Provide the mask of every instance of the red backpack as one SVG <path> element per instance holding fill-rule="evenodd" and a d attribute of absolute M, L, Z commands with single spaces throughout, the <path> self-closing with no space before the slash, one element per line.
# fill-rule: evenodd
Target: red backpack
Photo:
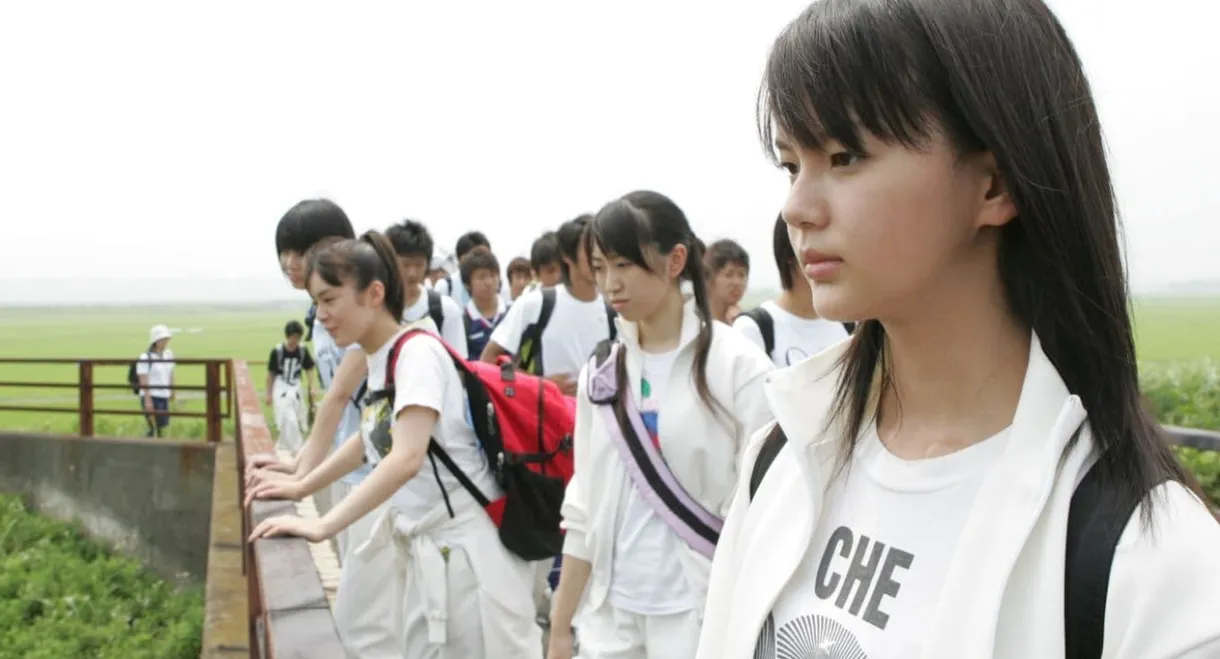
<path fill-rule="evenodd" d="M 464 359 L 434 333 L 424 330 L 409 330 L 397 339 L 388 356 L 385 389 L 369 395 L 378 398 L 394 395 L 393 376 L 399 351 L 407 341 L 423 335 L 440 342 L 452 357 L 467 394 L 471 423 L 494 475 L 505 495 L 494 501 L 488 499 L 433 438 L 429 445 L 429 456 L 441 462 L 486 511 L 498 528 L 502 545 L 523 559 L 532 561 L 552 558 L 561 553 L 563 536 L 560 526 L 560 511 L 565 488 L 573 473 L 572 437 L 575 420 L 575 408 L 554 382 L 516 370 L 511 363 L 499 365 Z M 443 485 L 441 489 L 451 516 L 453 512 Z"/>

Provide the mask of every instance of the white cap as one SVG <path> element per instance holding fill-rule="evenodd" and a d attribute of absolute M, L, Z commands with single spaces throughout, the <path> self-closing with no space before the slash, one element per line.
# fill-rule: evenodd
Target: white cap
<path fill-rule="evenodd" d="M 457 271 L 457 267 L 456 260 L 450 252 L 438 248 L 435 252 L 428 269 L 432 271 L 443 269 L 451 274 Z"/>
<path fill-rule="evenodd" d="M 149 334 L 150 338 L 149 340 L 150 344 L 155 343 L 163 339 L 171 338 L 172 334 L 166 325 L 154 325 L 151 329 Z"/>

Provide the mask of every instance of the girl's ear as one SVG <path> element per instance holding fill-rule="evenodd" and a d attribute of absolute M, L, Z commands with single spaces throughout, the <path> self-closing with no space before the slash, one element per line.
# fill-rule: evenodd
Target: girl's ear
<path fill-rule="evenodd" d="M 685 271 L 689 252 L 686 246 L 682 244 L 676 244 L 666 257 L 666 274 L 668 279 L 678 279 Z"/>
<path fill-rule="evenodd" d="M 373 280 L 361 295 L 361 301 L 363 306 L 375 307 L 383 305 L 385 300 L 386 292 L 384 283 L 378 280 Z"/>

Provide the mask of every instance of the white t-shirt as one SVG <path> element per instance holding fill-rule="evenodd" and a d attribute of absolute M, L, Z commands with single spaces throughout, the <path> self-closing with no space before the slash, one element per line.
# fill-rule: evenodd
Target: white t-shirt
<path fill-rule="evenodd" d="M 684 542 L 653 510 L 641 497 L 637 488 L 629 480 L 629 486 L 622 489 L 618 512 L 619 527 L 616 533 L 609 594 L 609 601 L 616 608 L 643 615 L 667 615 L 692 610 L 696 605 L 687 585 L 680 557 Z M 650 436 L 641 440 L 658 442 L 658 420 L 665 387 L 677 355 L 677 350 L 659 354 L 644 353 L 639 410 Z"/>
<path fill-rule="evenodd" d="M 172 382 L 172 376 L 175 365 L 172 361 L 149 361 L 153 360 L 173 360 L 173 351 L 167 348 L 161 353 L 143 352 L 138 358 L 136 366 L 136 375 L 141 376 L 146 376 L 150 395 L 155 398 L 170 398 L 172 393 L 170 386 Z M 139 393 L 141 398 L 145 395 L 145 391 L 142 387 Z"/>
<path fill-rule="evenodd" d="M 848 337 L 848 332 L 841 323 L 820 318 L 812 319 L 801 318 L 785 310 L 773 301 L 766 301 L 760 305 L 772 318 L 774 333 L 774 348 L 769 356 L 778 367 L 785 367 L 799 362 L 809 356 L 814 355 Z M 757 322 L 743 313 L 734 320 L 733 326 L 761 349 L 765 349 L 765 341 Z"/>
<path fill-rule="evenodd" d="M 588 303 L 574 298 L 563 285 L 555 286 L 555 302 L 552 314 L 542 334 L 542 374 L 547 376 L 565 374 L 576 377 L 591 355 L 598 343 L 609 337 L 609 321 L 605 304 L 600 295 Z M 526 329 L 537 322 L 542 311 L 543 293 L 542 289 L 523 295 L 511 306 L 489 339 L 510 353 L 517 353 L 521 346 L 522 336 Z"/>
<path fill-rule="evenodd" d="M 488 499 L 495 500 L 501 493 L 490 470 L 485 456 L 467 419 L 468 401 L 456 367 L 450 355 L 439 342 L 428 336 L 417 336 L 406 342 L 399 353 L 394 376 L 395 395 L 393 401 L 383 400 L 365 406 L 361 427 L 367 458 L 372 466 L 381 460 L 381 454 L 370 439 L 370 433 L 388 407 L 393 419 L 407 406 L 423 406 L 439 413 L 431 435 Z M 409 518 L 417 519 L 444 502 L 432 461 L 426 458 L 418 473 L 391 497 L 391 504 Z M 368 357 L 369 391 L 379 391 L 385 388 L 385 371 L 390 350 L 405 328 Z M 439 459 L 436 463 L 440 478 L 450 498 L 470 496 Z"/>
<path fill-rule="evenodd" d="M 863 434 L 850 467 L 831 486 L 808 555 L 776 602 L 759 638 L 754 659 L 815 656 L 877 658 L 920 656 L 922 643 L 963 529 L 978 492 L 990 469 L 998 463 L 1008 441 L 1008 430 L 982 442 L 942 457 L 907 461 L 894 456 L 880 443 L 874 426 Z"/>
<path fill-rule="evenodd" d="M 442 324 L 435 331 L 462 356 L 468 358 L 464 322 L 462 318 L 462 309 L 454 299 L 447 295 L 441 294 Z M 404 322 L 417 325 L 420 321 L 429 317 L 428 308 L 427 289 L 421 286 L 420 294 L 416 302 L 404 310 Z"/>
<path fill-rule="evenodd" d="M 356 343 L 343 348 L 337 345 L 321 323 L 315 319 L 312 340 L 316 365 L 323 388 L 329 389 L 338 366 L 349 351 L 361 349 Z M 360 429 L 360 410 L 351 398 L 345 406 L 333 439 L 333 444 L 336 448 Z M 342 478 L 343 482 L 354 485 L 360 482 L 372 469 L 367 465 L 362 465 L 355 470 Z M 351 395 L 355 397 L 355 391 Z"/>

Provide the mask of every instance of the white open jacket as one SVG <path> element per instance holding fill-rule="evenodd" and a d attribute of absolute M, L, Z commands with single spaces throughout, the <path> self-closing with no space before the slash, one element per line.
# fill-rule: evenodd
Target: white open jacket
<path fill-rule="evenodd" d="M 1071 436 L 1087 415 L 1078 398 L 1070 394 L 1034 336 L 1026 376 L 1001 467 L 984 483 L 970 512 L 939 601 L 927 603 L 934 608 L 920 657 L 927 659 L 1055 659 L 1064 657 L 1064 576 L 1067 515 L 1073 491 L 1094 459 L 1094 442 L 1086 429 L 1073 449 L 1063 454 Z M 835 367 L 848 342 L 768 376 L 767 396 L 776 419 L 789 439 L 749 502 L 748 477 L 768 428 L 754 435 L 746 450 L 739 485 L 715 554 L 697 659 L 748 659 L 775 600 L 808 552 L 837 448 L 838 426 L 824 431 L 839 372 Z M 1125 528 L 1114 558 L 1105 615 L 1104 659 L 1220 658 L 1220 571 L 1216 567 L 1220 527 L 1202 503 L 1182 485 L 1170 482 L 1153 491 L 1158 500 L 1153 535 L 1141 525 L 1138 509 Z"/>
<path fill-rule="evenodd" d="M 698 396 L 693 377 L 699 320 L 692 301 L 686 302 L 678 353 L 663 391 L 662 408 L 658 418 L 661 449 L 667 463 L 685 490 L 707 510 L 723 517 L 738 479 L 739 460 L 748 437 L 773 419 L 763 393 L 763 378 L 775 368 L 765 354 L 725 324 L 714 322 L 711 348 L 707 364 L 707 380 L 711 393 L 737 422 L 735 429 L 728 418 L 716 419 Z M 574 445 L 575 472 L 567 487 L 561 513 L 566 534 L 563 553 L 590 562 L 593 567 L 584 602 L 590 611 L 601 606 L 608 592 L 618 518 L 619 499 L 625 487 L 631 487 L 629 475 L 607 432 L 602 414 L 590 403 L 587 392 L 588 366 L 583 369 L 578 384 Z M 638 405 L 643 360 L 636 324 L 618 319 L 618 337 L 626 349 L 628 382 L 619 383 L 620 391 L 634 395 Z M 688 547 L 681 557 L 687 580 L 698 602 L 703 602 L 711 562 Z"/>

